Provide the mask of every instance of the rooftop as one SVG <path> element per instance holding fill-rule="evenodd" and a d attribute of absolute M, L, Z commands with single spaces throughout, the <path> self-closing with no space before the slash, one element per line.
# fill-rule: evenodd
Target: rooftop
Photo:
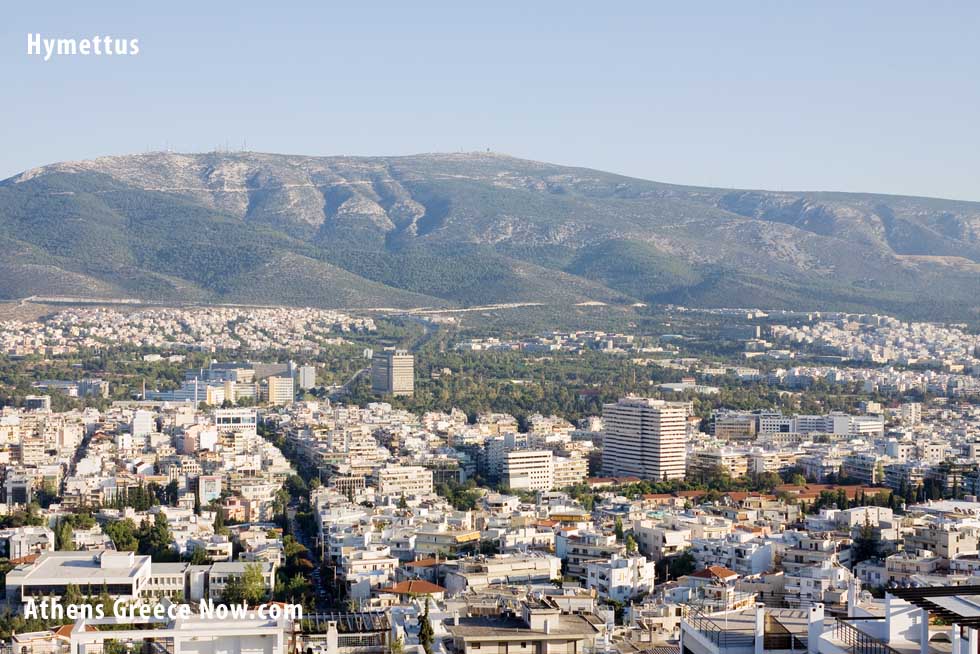
<path fill-rule="evenodd" d="M 599 632 L 597 618 L 578 614 L 563 615 L 550 626 L 550 634 L 543 629 L 532 629 L 521 619 L 516 617 L 490 616 L 459 618 L 459 624 L 447 624 L 446 628 L 453 636 L 472 639 L 489 638 L 505 638 L 512 635 L 525 635 L 586 637 Z"/>

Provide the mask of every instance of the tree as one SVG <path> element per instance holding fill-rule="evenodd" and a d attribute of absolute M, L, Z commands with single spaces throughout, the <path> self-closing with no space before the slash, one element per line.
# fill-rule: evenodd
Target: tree
<path fill-rule="evenodd" d="M 215 507 L 215 517 L 213 525 L 215 534 L 223 535 L 227 533 L 227 528 L 225 524 L 224 513 L 220 506 Z"/>
<path fill-rule="evenodd" d="M 622 541 L 624 536 L 624 526 L 621 517 L 617 516 L 615 520 L 614 531 L 617 541 Z"/>
<path fill-rule="evenodd" d="M 56 550 L 65 551 L 74 551 L 73 530 L 71 524 L 66 521 L 59 521 L 55 531 L 56 543 Z"/>
<path fill-rule="evenodd" d="M 632 533 L 626 535 L 625 540 L 626 552 L 630 555 L 634 554 L 638 551 L 638 546 L 634 536 Z"/>
<path fill-rule="evenodd" d="M 222 591 L 221 600 L 224 604 L 240 604 L 244 601 L 244 583 L 241 576 L 235 575 L 228 578 Z"/>
<path fill-rule="evenodd" d="M 424 608 L 422 616 L 420 617 L 418 639 L 426 654 L 432 654 L 432 647 L 434 640 L 434 631 L 429 618 L 429 597 L 427 595 L 424 601 Z"/>
<path fill-rule="evenodd" d="M 874 558 L 878 555 L 879 543 L 874 530 L 870 522 L 870 517 L 866 514 L 865 518 L 865 522 L 860 529 L 858 536 L 854 540 L 851 547 L 852 553 L 852 567 L 860 562 Z"/>
<path fill-rule="evenodd" d="M 298 573 L 288 579 L 288 581 L 277 590 L 277 594 L 281 600 L 290 600 L 294 601 L 308 596 L 312 589 L 309 579 Z"/>
<path fill-rule="evenodd" d="M 107 616 L 112 614 L 112 609 L 113 601 L 111 596 L 109 593 L 107 584 L 103 583 L 101 590 L 95 602 L 95 606 L 101 606 Z"/>
<path fill-rule="evenodd" d="M 668 568 L 668 576 L 672 579 L 676 579 L 683 576 L 688 575 L 695 571 L 696 567 L 696 562 L 690 551 L 685 551 L 669 559 Z"/>
<path fill-rule="evenodd" d="M 193 565 L 205 565 L 211 562 L 205 549 L 197 546 L 192 552 L 190 558 L 190 563 Z"/>
<path fill-rule="evenodd" d="M 168 505 L 173 506 L 177 506 L 179 499 L 179 486 L 176 480 L 172 480 L 164 489 L 164 496 Z"/>
<path fill-rule="evenodd" d="M 139 553 L 150 555 L 156 560 L 172 560 L 174 556 L 173 539 L 166 516 L 161 512 L 156 514 L 152 525 L 146 520 L 137 532 L 137 537 L 139 544 Z"/>
<path fill-rule="evenodd" d="M 403 492 L 398 503 L 398 508 L 402 510 L 407 509 L 408 505 L 405 494 Z"/>
<path fill-rule="evenodd" d="M 66 587 L 62 600 L 65 605 L 81 605 L 85 599 L 78 586 L 73 583 L 69 583 Z"/>
<path fill-rule="evenodd" d="M 139 545 L 136 535 L 136 526 L 131 519 L 122 520 L 110 523 L 105 527 L 105 531 L 112 541 L 117 551 L 134 551 L 138 549 Z"/>
<path fill-rule="evenodd" d="M 243 602 L 253 606 L 262 602 L 266 596 L 266 585 L 261 566 L 257 564 L 247 564 L 242 575 L 236 575 L 229 578 L 222 594 L 222 601 L 227 604 L 237 604 Z"/>

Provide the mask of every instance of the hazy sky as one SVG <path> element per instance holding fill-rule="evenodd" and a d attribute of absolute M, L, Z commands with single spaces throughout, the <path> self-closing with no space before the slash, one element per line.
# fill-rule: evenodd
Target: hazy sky
<path fill-rule="evenodd" d="M 386 154 L 489 149 L 522 157 L 596 168 L 662 181 L 736 187 L 872 191 L 980 200 L 980 3 L 866 2 L 502 2 L 219 2 L 76 2 L 8 2 L 0 22 L 0 67 L 4 101 L 0 106 L 0 178 L 53 161 L 163 149 L 203 151 L 222 146 L 300 154 Z M 81 57 L 46 61 L 26 55 L 28 31 L 48 37 L 88 37 L 100 34 L 140 39 L 138 57 Z"/>

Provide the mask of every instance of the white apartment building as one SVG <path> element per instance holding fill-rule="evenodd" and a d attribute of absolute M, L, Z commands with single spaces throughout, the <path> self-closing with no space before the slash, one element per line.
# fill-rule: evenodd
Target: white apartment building
<path fill-rule="evenodd" d="M 54 532 L 50 528 L 42 526 L 24 526 L 20 527 L 10 528 L 0 530 L 0 556 L 10 559 L 17 559 L 46 551 L 54 550 L 55 542 Z"/>
<path fill-rule="evenodd" d="M 555 485 L 554 454 L 549 450 L 539 450 L 521 449 L 508 452 L 504 457 L 502 475 L 503 482 L 507 487 L 517 490 L 551 490 Z"/>
<path fill-rule="evenodd" d="M 156 427 L 154 415 L 151 411 L 138 410 L 134 414 L 132 419 L 130 432 L 134 438 L 142 438 L 156 431 Z"/>
<path fill-rule="evenodd" d="M 214 419 L 219 433 L 237 432 L 250 435 L 256 435 L 257 416 L 255 408 L 225 408 L 215 410 Z"/>
<path fill-rule="evenodd" d="M 723 447 L 721 448 L 711 448 L 695 451 L 688 459 L 688 469 L 707 474 L 718 470 L 722 471 L 732 478 L 744 477 L 749 471 L 748 465 L 750 461 L 748 449 Z"/>
<path fill-rule="evenodd" d="M 643 556 L 627 556 L 614 555 L 607 560 L 600 560 L 587 563 L 586 588 L 595 590 L 601 598 L 621 602 L 626 602 L 635 597 L 651 592 L 654 588 L 655 574 L 655 564 Z"/>
<path fill-rule="evenodd" d="M 903 423 L 909 425 L 918 425 L 921 421 L 921 413 L 922 407 L 921 403 L 912 402 L 914 403 L 905 403 L 900 406 L 900 418 Z"/>
<path fill-rule="evenodd" d="M 640 398 L 624 398 L 613 404 L 606 404 L 603 408 L 604 439 L 603 474 L 610 476 L 633 476 L 650 480 L 681 479 L 686 475 L 686 430 L 687 404 Z"/>
<path fill-rule="evenodd" d="M 378 493 L 383 496 L 390 495 L 416 496 L 433 494 L 433 474 L 432 470 L 419 466 L 388 465 L 377 470 L 375 474 Z"/>
<path fill-rule="evenodd" d="M 691 546 L 692 533 L 691 529 L 678 526 L 670 526 L 648 519 L 633 521 L 632 530 L 640 551 L 658 561 L 678 554 Z"/>
<path fill-rule="evenodd" d="M 561 457 L 554 457 L 554 488 L 565 488 L 582 483 L 588 478 L 588 461 L 581 456 Z"/>
<path fill-rule="evenodd" d="M 762 450 L 754 449 L 748 453 L 747 471 L 751 474 L 777 473 L 783 470 L 794 466 L 801 453 L 796 451 L 788 450 Z"/>
<path fill-rule="evenodd" d="M 455 566 L 447 569 L 443 585 L 447 590 L 448 595 L 453 596 L 468 590 L 478 591 L 491 585 L 504 584 L 548 584 L 553 580 L 561 577 L 561 560 L 555 556 L 531 553 L 522 555 L 516 554 L 499 555 L 475 559 L 459 559 L 454 562 Z"/>
<path fill-rule="evenodd" d="M 719 565 L 745 576 L 760 574 L 772 569 L 774 561 L 774 548 L 772 543 L 763 538 L 758 538 L 748 532 L 739 532 L 729 534 L 720 539 L 694 539 L 691 544 L 691 552 L 699 568 L 705 568 L 711 565 Z"/>
<path fill-rule="evenodd" d="M 391 584 L 395 579 L 395 571 L 399 564 L 399 560 L 392 555 L 389 547 L 381 545 L 370 545 L 362 549 L 355 550 L 343 558 L 338 572 L 340 579 L 346 586 L 348 597 L 354 600 L 365 600 L 370 597 L 372 589 L 380 588 Z"/>

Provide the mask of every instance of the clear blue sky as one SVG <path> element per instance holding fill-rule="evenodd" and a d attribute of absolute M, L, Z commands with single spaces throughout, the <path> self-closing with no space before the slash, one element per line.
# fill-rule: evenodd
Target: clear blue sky
<path fill-rule="evenodd" d="M 206 151 L 218 145 L 287 153 L 372 155 L 486 149 L 551 162 L 586 166 L 669 182 L 752 188 L 874 191 L 980 200 L 980 4 L 903 2 L 505 2 L 353 2 L 263 3 L 213 1 L 127 2 L 19 2 L 5 6 L 0 27 L 3 100 L 0 110 L 0 178 L 48 162 L 171 147 L 180 151 Z M 26 33 L 79 38 L 100 34 L 140 38 L 139 57 L 42 60 L 26 55 Z"/>

